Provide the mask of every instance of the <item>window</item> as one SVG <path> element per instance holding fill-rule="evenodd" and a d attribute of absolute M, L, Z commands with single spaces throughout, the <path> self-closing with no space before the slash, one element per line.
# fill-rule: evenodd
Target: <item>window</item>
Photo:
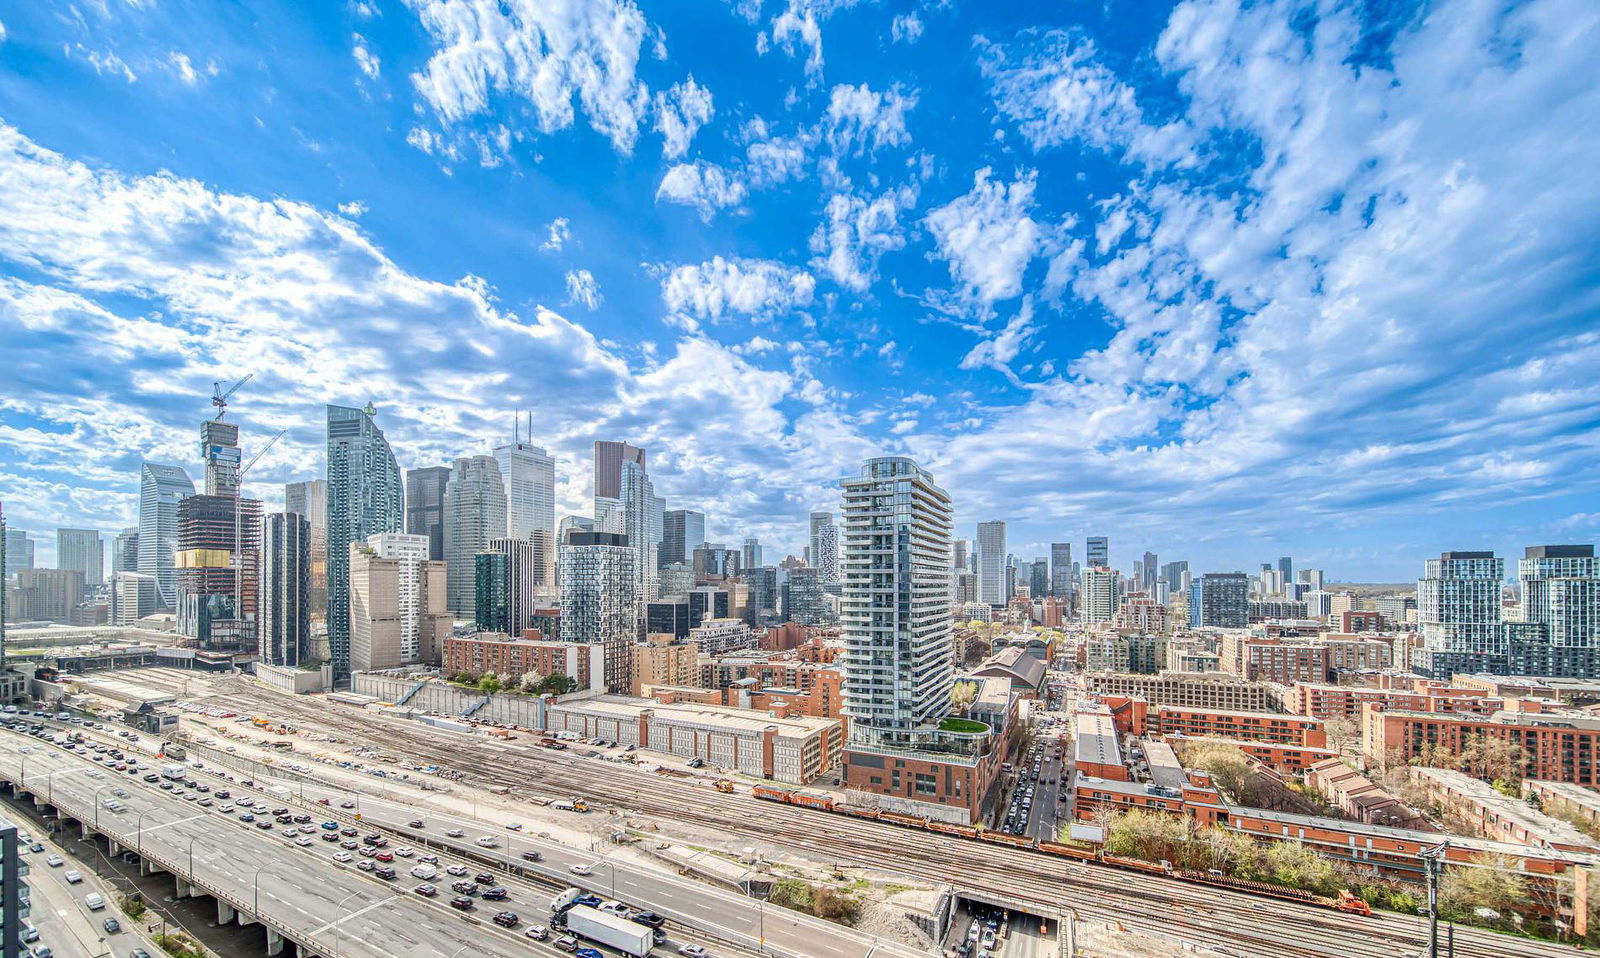
<path fill-rule="evenodd" d="M 933 795 L 937 793 L 937 783 L 936 776 L 930 774 L 916 773 L 914 777 L 915 783 L 915 793 L 921 795 Z"/>

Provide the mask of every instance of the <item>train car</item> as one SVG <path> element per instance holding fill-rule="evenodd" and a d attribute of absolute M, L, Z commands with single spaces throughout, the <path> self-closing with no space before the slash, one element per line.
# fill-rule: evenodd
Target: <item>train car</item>
<path fill-rule="evenodd" d="M 1027 849 L 1034 849 L 1038 846 L 1036 839 L 1018 835 L 1012 835 L 1001 832 L 987 831 L 981 835 L 981 840 L 992 843 Z"/>
<path fill-rule="evenodd" d="M 926 829 L 929 823 L 929 819 L 925 817 L 916 817 L 890 812 L 880 812 L 879 820 L 909 828 Z"/>
<path fill-rule="evenodd" d="M 977 829 L 973 826 L 966 826 L 930 819 L 927 823 L 927 829 L 938 833 L 971 839 L 977 837 Z"/>
<path fill-rule="evenodd" d="M 1082 861 L 1094 861 L 1099 858 L 1095 852 L 1072 846 L 1054 842 L 1042 841 L 1037 846 L 1038 850 L 1057 856 L 1071 858 Z"/>

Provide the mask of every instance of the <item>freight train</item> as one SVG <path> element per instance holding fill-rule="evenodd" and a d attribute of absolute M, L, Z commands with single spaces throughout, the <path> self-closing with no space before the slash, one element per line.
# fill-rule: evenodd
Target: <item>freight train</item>
<path fill-rule="evenodd" d="M 1216 872 L 1197 872 L 1174 869 L 1166 865 L 1092 851 L 1065 844 L 1013 835 L 921 817 L 846 805 L 829 796 L 759 785 L 753 788 L 753 795 L 759 799 L 892 824 L 901 827 L 1013 847 L 1044 854 L 1095 863 L 1120 869 L 1245 892 L 1260 896 L 1292 901 L 1370 917 L 1370 904 L 1344 890 L 1334 899 L 1307 891 L 1229 877 Z"/>

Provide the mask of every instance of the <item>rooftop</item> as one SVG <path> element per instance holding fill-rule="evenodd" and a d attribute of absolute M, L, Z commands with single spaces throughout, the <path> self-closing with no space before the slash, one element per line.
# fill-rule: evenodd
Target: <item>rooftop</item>
<path fill-rule="evenodd" d="M 1371 825 L 1324 817 L 1271 811 L 1252 808 L 1247 810 L 1249 817 L 1291 828 L 1324 829 L 1355 833 L 1432 846 L 1438 844 L 1442 837 L 1440 833 L 1378 825 Z M 1449 846 L 1473 852 L 1521 857 L 1534 857 L 1594 867 L 1600 865 L 1600 855 L 1578 853 L 1536 848 L 1521 844 L 1460 836 L 1449 836 Z"/>

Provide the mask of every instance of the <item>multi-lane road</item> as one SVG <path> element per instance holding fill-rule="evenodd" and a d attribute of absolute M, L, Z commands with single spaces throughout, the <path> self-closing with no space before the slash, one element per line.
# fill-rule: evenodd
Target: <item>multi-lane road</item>
<path fill-rule="evenodd" d="M 725 794 L 615 764 L 603 764 L 574 755 L 480 737 L 443 734 L 407 720 L 317 698 L 284 696 L 239 679 L 222 679 L 226 694 L 193 700 L 280 719 L 305 729 L 334 731 L 340 738 L 460 771 L 471 785 L 510 788 L 514 794 L 553 797 L 576 794 L 636 813 L 718 829 L 732 840 L 774 844 L 802 855 L 880 871 L 893 871 L 974 890 L 1046 916 L 1067 912 L 1161 938 L 1275 958 L 1390 958 L 1422 948 L 1426 925 L 1414 917 L 1386 914 L 1366 918 L 1149 876 L 1133 875 L 982 843 L 916 833 L 885 824 L 759 801 L 747 793 Z M 1458 928 L 1455 951 L 1464 958 L 1533 958 L 1565 952 L 1558 946 Z M 142 672 L 140 682 L 183 681 Z"/>

